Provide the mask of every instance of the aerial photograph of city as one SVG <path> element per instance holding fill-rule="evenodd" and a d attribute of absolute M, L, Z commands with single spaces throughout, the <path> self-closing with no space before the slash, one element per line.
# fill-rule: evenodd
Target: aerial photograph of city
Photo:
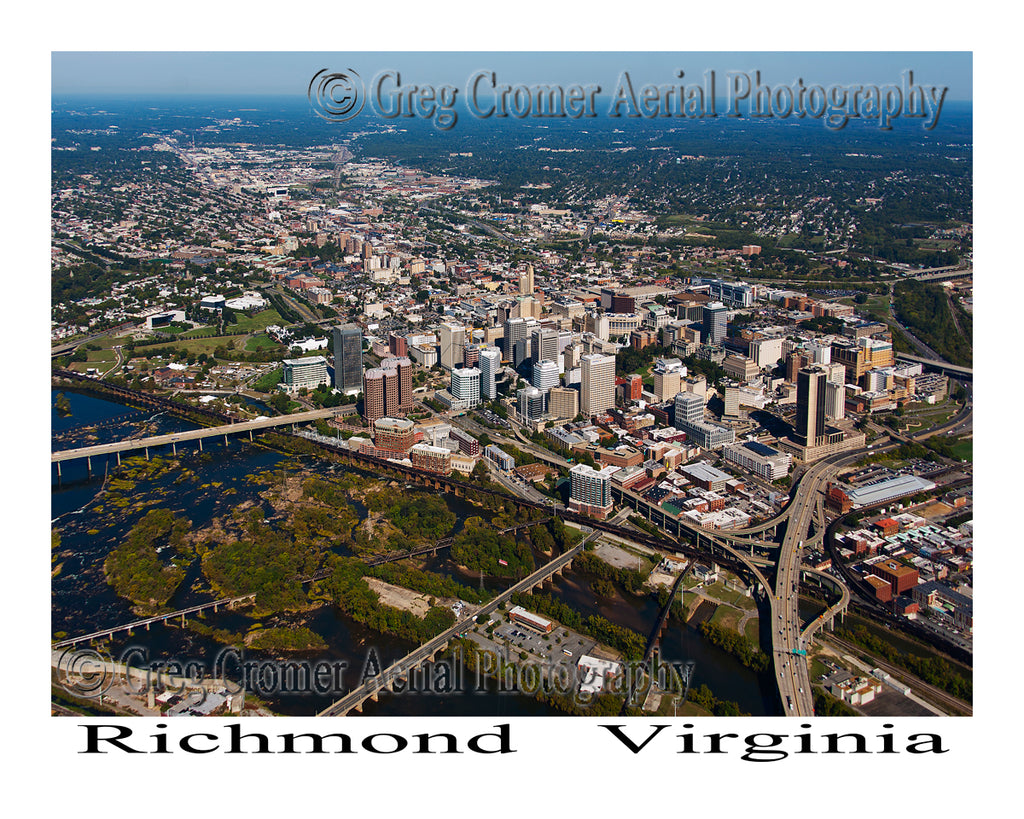
<path fill-rule="evenodd" d="M 55 716 L 644 717 L 941 717 L 973 714 L 973 134 L 970 53 L 778 54 L 265 54 L 259 59 L 288 83 L 227 93 L 92 93 L 72 82 L 114 60 L 150 72 L 176 60 L 213 73 L 254 55 L 54 53 L 50 128 L 51 714 Z"/>

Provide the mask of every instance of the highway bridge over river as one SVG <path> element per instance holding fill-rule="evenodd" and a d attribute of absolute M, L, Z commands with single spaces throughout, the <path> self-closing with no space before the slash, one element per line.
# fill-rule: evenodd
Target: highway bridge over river
<path fill-rule="evenodd" d="M 805 653 L 806 640 L 814 631 L 800 628 L 797 590 L 801 575 L 800 554 L 806 541 L 820 534 L 825 483 L 843 467 L 864 455 L 869 449 L 835 455 L 812 465 L 798 481 L 788 505 L 774 518 L 745 529 L 723 531 L 706 530 L 675 518 L 678 540 L 644 534 L 558 508 L 561 519 L 575 522 L 666 551 L 712 559 L 746 575 L 767 609 L 777 682 L 785 713 L 796 716 L 813 715 L 813 702 Z M 439 490 L 449 490 L 457 495 L 474 492 L 500 496 L 503 500 L 550 514 L 552 505 L 535 503 L 481 486 L 320 443 L 338 459 L 365 468 L 374 468 L 384 478 L 397 475 Z M 343 714 L 356 708 L 445 647 L 464 622 L 443 633 L 325 711 L 329 715 Z M 330 417 L 333 411 L 325 410 L 191 431 L 195 439 Z M 97 454 L 137 449 L 160 442 L 175 444 L 191 433 L 178 434 L 52 454 L 54 461 Z M 485 614 L 516 591 L 527 591 L 570 565 L 579 547 L 549 563 L 483 608 Z M 770 582 L 772 562 L 754 557 L 750 535 L 762 535 L 759 540 L 779 542 L 774 564 L 774 582 Z M 829 621 L 844 609 L 850 597 L 843 586 L 838 603 L 829 608 Z M 695 543 L 684 542 L 683 538 L 693 538 Z"/>
<path fill-rule="evenodd" d="M 201 451 L 203 439 L 223 436 L 226 443 L 228 435 L 248 432 L 250 440 L 254 431 L 276 427 L 307 423 L 312 421 L 334 417 L 340 414 L 338 410 L 331 408 L 297 413 L 192 430 L 143 438 L 51 452 L 51 463 L 56 463 L 60 477 L 60 464 L 66 461 L 86 458 L 91 471 L 91 457 L 115 454 L 120 464 L 120 453 L 141 450 L 145 451 L 148 460 L 150 448 L 170 445 L 175 455 L 178 444 L 197 440 Z"/>

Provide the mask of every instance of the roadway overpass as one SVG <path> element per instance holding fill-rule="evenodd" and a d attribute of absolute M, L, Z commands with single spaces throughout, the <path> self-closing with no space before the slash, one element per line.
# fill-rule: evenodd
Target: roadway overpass
<path fill-rule="evenodd" d="M 973 277 L 973 267 L 949 266 L 951 267 L 943 267 L 924 269 L 913 274 L 907 277 L 922 281 L 945 281 Z"/>
<path fill-rule="evenodd" d="M 921 363 L 925 368 L 930 369 L 955 378 L 959 378 L 969 380 L 973 380 L 973 369 L 952 364 L 945 361 L 923 357 L 907 353 L 897 352 L 895 355 L 896 359 L 913 363 Z"/>

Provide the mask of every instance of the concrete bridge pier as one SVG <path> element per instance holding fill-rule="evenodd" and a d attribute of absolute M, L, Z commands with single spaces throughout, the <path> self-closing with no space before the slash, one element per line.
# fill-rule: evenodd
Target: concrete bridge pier
<path fill-rule="evenodd" d="M 60 482 L 62 478 L 62 474 L 61 463 L 60 461 L 57 461 L 56 466 L 57 466 L 57 470 L 58 480 Z"/>
<path fill-rule="evenodd" d="M 119 451 L 115 453 L 116 455 L 116 462 L 119 467 L 121 463 L 121 458 L 120 451 Z"/>
<path fill-rule="evenodd" d="M 224 439 L 225 447 L 227 447 L 228 443 L 228 436 L 226 432 L 224 435 Z"/>
<path fill-rule="evenodd" d="M 91 457 L 87 457 L 87 470 L 88 474 L 91 474 Z"/>
<path fill-rule="evenodd" d="M 149 449 L 150 448 L 146 447 L 144 448 L 146 460 L 149 461 L 150 459 L 149 453 Z"/>
<path fill-rule="evenodd" d="M 174 442 L 172 442 L 172 453 L 175 457 L 176 455 L 176 443 Z"/>
<path fill-rule="evenodd" d="M 200 438 L 198 440 L 199 447 L 199 451 L 201 452 L 203 451 L 202 440 L 204 439 Z"/>

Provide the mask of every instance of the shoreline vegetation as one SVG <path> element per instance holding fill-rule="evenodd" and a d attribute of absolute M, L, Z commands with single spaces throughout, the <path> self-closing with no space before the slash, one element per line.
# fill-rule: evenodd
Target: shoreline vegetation
<path fill-rule="evenodd" d="M 396 494 L 396 481 L 365 476 L 355 469 L 328 475 L 312 474 L 299 460 L 309 447 L 289 437 L 270 432 L 256 444 L 291 457 L 273 469 L 249 475 L 248 482 L 265 487 L 258 495 L 275 515 L 269 521 L 263 508 L 249 500 L 197 532 L 166 509 L 152 509 L 136 526 L 143 527 L 113 551 L 108 576 L 116 591 L 126 590 L 137 605 L 157 609 L 171 597 L 185 575 L 185 568 L 159 561 L 154 548 L 142 549 L 143 532 L 166 538 L 177 559 L 201 561 L 202 577 L 218 597 L 257 592 L 253 618 L 301 613 L 330 604 L 374 631 L 417 642 L 427 641 L 456 622 L 450 609 L 433 605 L 424 617 L 382 603 L 365 579 L 374 578 L 437 598 L 458 598 L 474 604 L 487 601 L 494 593 L 471 588 L 448 576 L 397 562 L 369 568 L 361 557 L 418 548 L 450 535 L 457 519 L 444 500 L 423 490 Z M 535 569 L 533 550 L 552 555 L 574 546 L 582 534 L 557 519 L 506 536 L 495 530 L 528 522 L 533 514 L 492 496 L 471 497 L 463 499 L 490 517 L 470 516 L 456 534 L 450 551 L 456 564 L 489 576 L 514 579 Z M 629 661 L 643 656 L 645 636 L 596 615 L 585 617 L 551 595 L 517 596 L 513 601 L 585 633 L 620 652 Z M 282 624 L 266 627 L 257 622 L 244 634 L 213 628 L 194 618 L 188 627 L 224 644 L 242 643 L 255 650 L 282 652 L 323 649 L 327 643 L 307 626 Z M 137 486 L 180 465 L 180 461 L 156 456 L 149 462 L 129 458 L 101 495 L 94 511 L 121 511 L 146 504 L 129 500 Z M 617 587 L 635 596 L 644 594 L 642 573 L 614 567 L 591 552 L 583 552 L 575 562 L 597 594 L 612 595 Z M 718 699 L 704 686 L 691 692 L 690 702 L 710 713 L 740 713 L 739 705 Z M 556 692 L 542 693 L 542 702 L 568 713 L 576 713 Z M 305 589 L 300 578 L 329 570 L 328 576 Z M 198 478 L 186 468 L 177 481 Z M 368 513 L 362 521 L 356 505 L 363 505 Z"/>

